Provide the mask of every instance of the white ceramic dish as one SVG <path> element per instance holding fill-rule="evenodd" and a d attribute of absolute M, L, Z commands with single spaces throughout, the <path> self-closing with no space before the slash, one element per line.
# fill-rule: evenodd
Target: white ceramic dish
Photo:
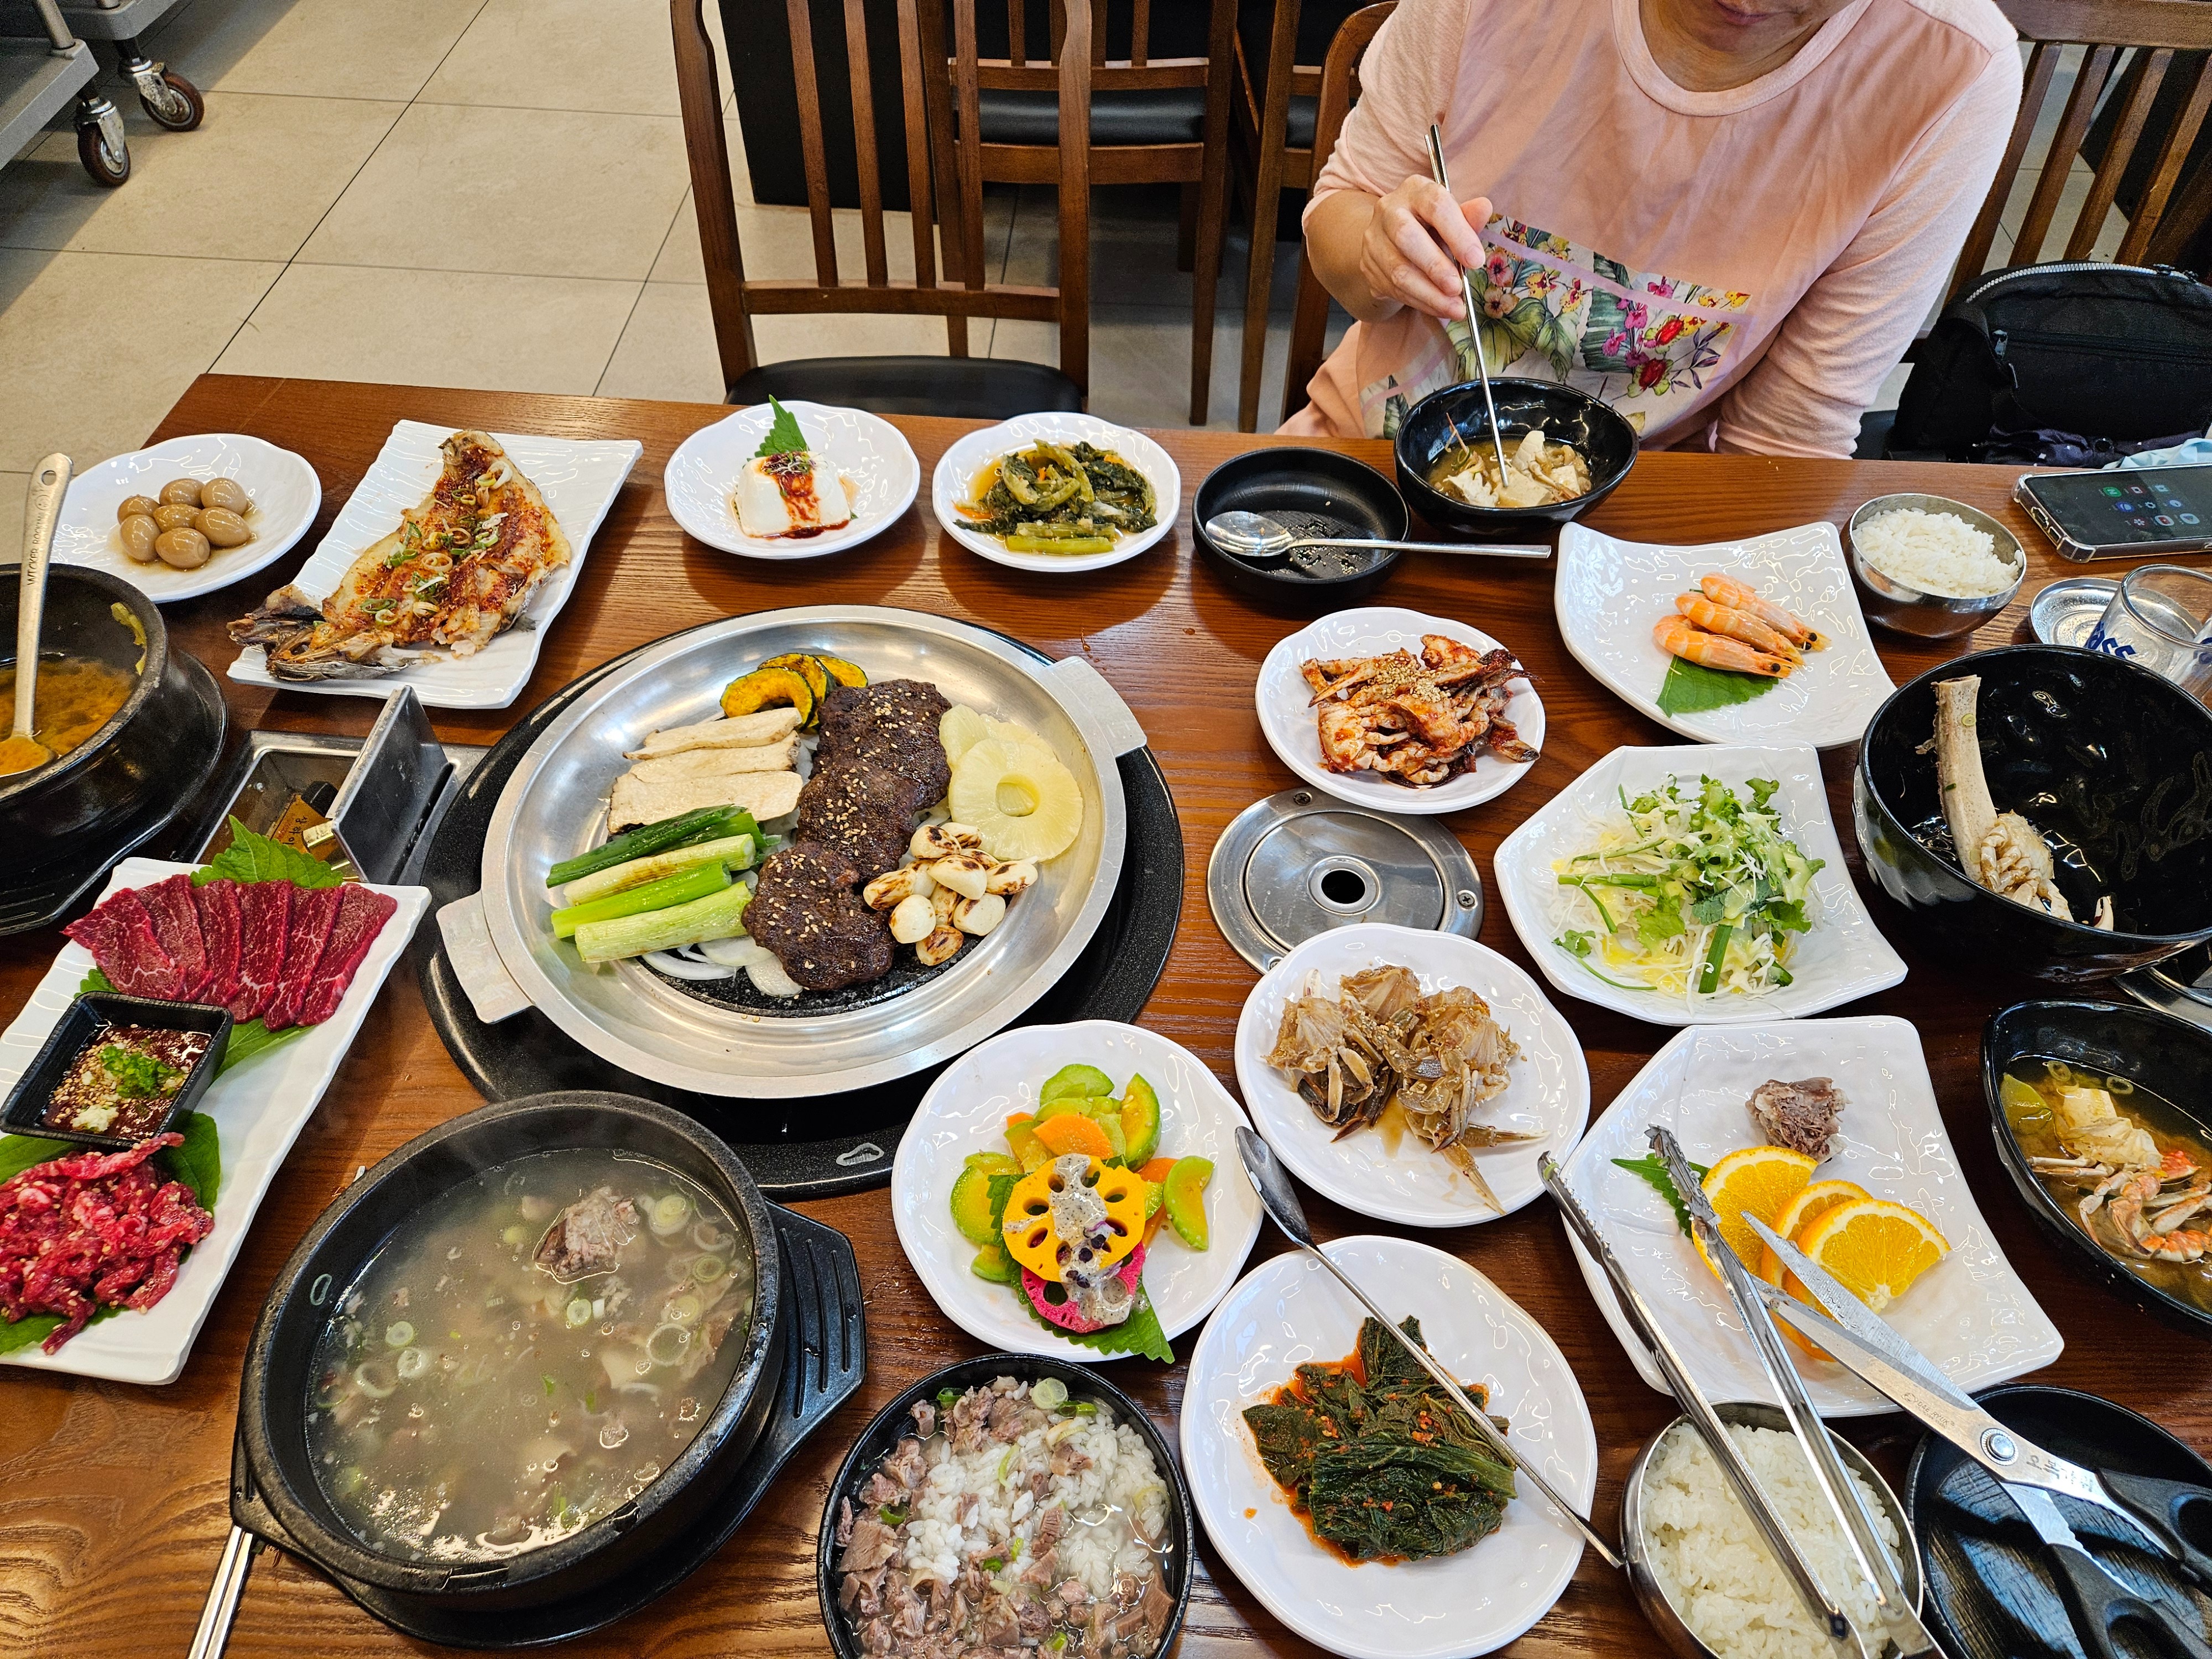
<path fill-rule="evenodd" d="M 96 568 L 130 582 L 159 604 L 174 603 L 221 589 L 259 572 L 293 548 L 313 524 L 322 501 L 319 477 L 304 458 L 254 437 L 230 433 L 180 437 L 107 460 L 72 478 L 55 534 L 54 562 Z M 179 477 L 236 478 L 254 503 L 247 520 L 254 538 L 236 549 L 219 550 L 198 570 L 177 569 L 161 562 L 142 564 L 125 555 L 118 534 L 118 507 L 131 495 L 157 495 L 161 486 Z"/>
<path fill-rule="evenodd" d="M 1531 1489 L 1510 1502 L 1500 1529 L 1461 1553 L 1419 1562 L 1352 1566 L 1316 1544 L 1261 1462 L 1241 1411 L 1267 1398 L 1304 1361 L 1339 1358 L 1353 1350 L 1364 1310 L 1318 1265 L 1296 1252 L 1271 1259 L 1239 1283 L 1215 1313 L 1192 1355 L 1181 1407 L 1181 1458 L 1197 1510 L 1216 1551 L 1263 1605 L 1292 1631 L 1346 1659 L 1464 1659 L 1503 1647 L 1537 1623 L 1562 1595 L 1583 1553 L 1581 1536 Z M 1586 1514 L 1594 1489 L 1597 1452 L 1589 1411 L 1565 1357 L 1539 1324 L 1482 1275 L 1448 1253 L 1403 1239 L 1364 1235 L 1328 1243 L 1325 1250 L 1392 1314 L 1418 1316 L 1425 1345 L 1460 1379 L 1485 1385 L 1490 1407 L 1511 1419 L 1508 1439 L 1516 1453 Z"/>
<path fill-rule="evenodd" d="M 836 465 L 850 487 L 852 519 L 845 527 L 808 538 L 760 538 L 744 533 L 732 495 L 741 471 L 757 452 L 774 417 L 767 404 L 744 408 L 691 434 L 672 454 L 664 472 L 665 495 L 671 514 L 696 539 L 743 557 L 792 562 L 835 554 L 872 538 L 903 514 L 917 495 L 921 475 L 917 458 L 898 428 L 874 414 L 799 400 L 785 403 L 812 449 Z"/>
<path fill-rule="evenodd" d="M 1486 751 L 1473 769 L 1434 787 L 1404 786 L 1373 772 L 1336 774 L 1323 765 L 1311 690 L 1299 671 L 1304 660 L 1372 656 L 1403 648 L 1419 656 L 1424 634 L 1440 634 L 1485 653 L 1500 647 L 1501 641 L 1467 623 L 1399 608 L 1373 607 L 1345 611 L 1322 618 L 1279 641 L 1263 660 L 1255 688 L 1261 729 L 1278 757 L 1304 781 L 1333 796 L 1370 810 L 1395 814 L 1428 815 L 1458 811 L 1496 798 L 1527 775 L 1534 763 L 1508 762 Z M 1504 716 L 1531 746 L 1541 750 L 1545 733 L 1544 708 L 1533 686 L 1525 678 L 1515 681 Z"/>
<path fill-rule="evenodd" d="M 1074 574 L 1110 566 L 1136 556 L 1161 540 L 1176 525 L 1181 508 L 1179 471 L 1165 451 L 1145 434 L 1082 413 L 1046 411 L 1028 415 L 962 436 L 942 454 L 932 479 L 932 511 L 945 534 L 984 558 L 1011 568 L 1056 574 Z M 1042 440 L 1068 446 L 1082 441 L 1114 453 L 1151 480 L 1156 495 L 1156 523 L 1152 528 L 1123 538 L 1107 552 L 1070 556 L 1012 552 L 1000 539 L 966 528 L 955 504 L 969 499 L 971 482 L 990 461 Z"/>
<path fill-rule="evenodd" d="M 1895 689 L 1875 651 L 1834 526 L 1826 521 L 1729 543 L 1684 547 L 1632 542 L 1605 536 L 1577 523 L 1563 526 L 1559 545 L 1554 609 L 1565 643 L 1579 663 L 1629 704 L 1674 731 L 1702 742 L 1803 743 L 1826 748 L 1858 741 L 1873 714 Z M 1723 708 L 1680 715 L 1662 713 L 1656 701 L 1670 659 L 1652 641 L 1656 624 L 1675 611 L 1675 598 L 1713 571 L 1742 580 L 1832 640 L 1826 649 L 1807 653 L 1803 665 L 1759 697 Z"/>
<path fill-rule="evenodd" d="M 390 697 L 402 684 L 412 687 L 426 707 L 499 709 L 511 705 L 532 677 L 544 634 L 574 589 L 590 544 L 643 449 L 636 441 L 588 441 L 494 433 L 516 466 L 538 487 L 570 542 L 570 562 L 544 576 L 520 620 L 471 657 L 444 653 L 376 678 L 301 682 L 278 680 L 268 672 L 262 647 L 246 647 L 228 667 L 228 677 L 240 683 L 319 695 Z M 335 590 L 356 556 L 396 528 L 403 510 L 420 506 L 443 465 L 440 447 L 454 428 L 401 420 L 337 515 L 326 536 L 300 571 L 294 585 L 318 600 Z"/>
<path fill-rule="evenodd" d="M 1034 1112 L 1041 1085 L 1062 1066 L 1078 1061 L 1098 1066 L 1121 1088 L 1132 1073 L 1141 1073 L 1158 1093 L 1163 1116 L 1159 1155 L 1209 1158 L 1216 1171 L 1205 1193 L 1211 1248 L 1194 1252 L 1164 1225 L 1148 1253 L 1142 1277 L 1164 1333 L 1171 1340 L 1198 1324 L 1229 1290 L 1258 1235 L 1261 1213 L 1256 1194 L 1243 1172 L 1233 1133 L 1245 1115 L 1202 1062 L 1179 1045 L 1142 1028 L 1107 1021 L 1018 1028 L 976 1045 L 944 1071 L 921 1101 L 899 1145 L 890 1192 L 896 1231 L 908 1260 L 945 1316 L 975 1339 L 1001 1352 L 1041 1353 L 1083 1364 L 1121 1358 L 1066 1340 L 1030 1314 L 1018 1288 L 986 1282 L 970 1270 L 977 1249 L 957 1231 L 948 1207 L 951 1187 L 970 1152 L 1006 1152 L 1005 1118 L 1018 1111 Z"/>
<path fill-rule="evenodd" d="M 1673 1127 L 1691 1161 L 1702 1164 L 1764 1139 L 1745 1105 L 1753 1090 L 1766 1079 L 1828 1075 L 1846 1097 L 1836 1148 L 1816 1178 L 1853 1180 L 1875 1196 L 1907 1204 L 1935 1222 L 1954 1249 L 1886 1312 L 1889 1324 L 1962 1388 L 1978 1390 L 2032 1372 L 2056 1360 L 2064 1346 L 2059 1334 L 1996 1244 L 1956 1161 L 1914 1026 L 1899 1018 L 1777 1021 L 1680 1032 L 1638 1073 L 1565 1162 L 1565 1174 L 1705 1391 L 1712 1400 L 1773 1400 L 1773 1393 L 1722 1285 L 1680 1231 L 1665 1202 L 1650 1185 L 1611 1162 L 1647 1155 L 1646 1128 L 1655 1124 Z M 1832 1417 L 1880 1414 L 1895 1407 L 1838 1364 L 1798 1359 L 1820 1413 Z M 1659 1372 L 1625 1322 L 1603 1273 L 1576 1244 L 1574 1252 L 1595 1300 L 1644 1382 L 1664 1393 Z"/>
<path fill-rule="evenodd" d="M 1425 992 L 1463 985 L 1480 995 L 1521 1050 L 1506 1091 L 1482 1114 L 1482 1121 L 1540 1135 L 1540 1139 L 1476 1152 L 1478 1164 L 1507 1214 L 1523 1206 L 1542 1191 L 1535 1164 L 1546 1151 L 1563 1159 L 1588 1122 L 1591 1089 L 1580 1041 L 1531 976 L 1497 951 L 1460 936 L 1382 924 L 1366 924 L 1329 931 L 1303 942 L 1264 976 L 1246 1000 L 1237 1028 L 1234 1053 L 1239 1087 L 1258 1130 L 1295 1175 L 1310 1187 L 1358 1213 L 1402 1224 L 1457 1227 L 1497 1218 L 1468 1180 L 1408 1131 L 1392 1152 L 1376 1129 L 1364 1130 L 1340 1140 L 1297 1094 L 1287 1074 L 1267 1063 L 1286 1002 L 1316 971 L 1329 993 L 1342 975 L 1389 963 L 1413 969 Z"/>
<path fill-rule="evenodd" d="M 1618 748 L 1546 803 L 1501 843 L 1493 860 L 1493 876 L 1513 927 L 1553 988 L 1569 995 L 1653 1023 L 1680 1025 L 1765 1022 L 1817 1013 L 1896 984 L 1905 977 L 1906 965 L 1875 927 L 1849 877 L 1832 819 L 1817 754 L 1809 745 L 1733 745 Z M 1714 776 L 1740 790 L 1752 777 L 1778 781 L 1783 829 L 1807 856 L 1823 862 L 1812 884 L 1818 910 L 1810 931 L 1791 936 L 1790 983 L 1757 998 L 1729 994 L 1692 1000 L 1607 982 L 1555 941 L 1567 916 L 1553 864 L 1589 848 L 1600 819 L 1618 810 L 1619 791 L 1635 796 L 1675 776 L 1693 788 L 1700 775 Z"/>
<path fill-rule="evenodd" d="M 216 1123 L 222 1165 L 211 1232 L 187 1255 L 172 1290 L 146 1313 L 127 1311 L 88 1327 L 51 1356 L 34 1345 L 0 1355 L 0 1363 L 147 1385 L 164 1385 L 177 1379 L 268 1189 L 301 1129 L 314 1111 L 391 971 L 403 955 L 431 896 L 426 888 L 376 887 L 399 905 L 374 943 L 331 1018 L 281 1045 L 246 1060 L 211 1084 L 198 1109 Z M 0 1038 L 0 1093 L 26 1072 L 95 963 L 83 945 L 68 942 Z M 116 866 L 101 896 L 150 884 L 196 866 L 131 857 Z"/>

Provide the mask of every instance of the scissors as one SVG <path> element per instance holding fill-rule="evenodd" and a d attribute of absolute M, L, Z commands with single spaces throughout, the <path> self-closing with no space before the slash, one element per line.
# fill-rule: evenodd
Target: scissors
<path fill-rule="evenodd" d="M 2189 1542 L 2179 1522 L 2191 1504 L 2212 1504 L 2212 1487 L 2087 1468 L 2051 1453 L 1999 1422 L 1828 1273 L 1756 1218 L 1746 1218 L 1784 1265 L 1833 1315 L 1832 1318 L 1761 1279 L 1753 1283 L 1756 1292 L 1771 1312 L 1993 1476 L 2040 1539 L 2084 1648 L 2096 1659 L 2127 1659 L 2112 1640 L 2112 1629 L 2127 1622 L 2152 1627 L 2185 1659 L 2212 1659 L 2212 1644 L 2168 1605 L 2141 1595 L 2089 1553 L 2061 1515 L 2053 1493 L 2094 1505 L 2118 1519 L 2131 1535 L 2207 1589 L 2212 1589 L 2212 1558 Z"/>

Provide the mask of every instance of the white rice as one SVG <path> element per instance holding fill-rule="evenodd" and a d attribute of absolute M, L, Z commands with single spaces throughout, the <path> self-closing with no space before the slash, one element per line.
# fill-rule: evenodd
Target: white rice
<path fill-rule="evenodd" d="M 928 1474 L 914 1502 L 902 1560 L 916 1584 L 930 1577 L 953 1584 L 968 1557 L 981 1551 L 1006 1561 L 1009 1571 L 1028 1564 L 1039 1516 L 1049 1507 L 1062 1506 L 1069 1520 L 1057 1547 L 1060 1575 L 1081 1578 L 1095 1597 L 1108 1595 L 1118 1574 L 1142 1572 L 1152 1556 L 1134 1532 L 1137 1525 L 1156 1540 L 1164 1534 L 1167 1491 L 1146 1445 L 1133 1426 L 1116 1423 L 1103 1407 L 1096 1416 L 1070 1418 L 1031 1430 L 1011 1446 L 995 1442 L 966 1455 L 956 1454 L 942 1434 L 927 1442 Z M 1054 1433 L 1091 1459 L 1089 1467 L 1072 1474 L 1053 1476 L 1042 1501 L 1033 1497 L 1025 1481 L 1030 1470 L 1050 1468 Z M 971 1495 L 978 1500 L 972 1524 L 963 1527 L 960 1519 Z"/>
<path fill-rule="evenodd" d="M 1982 598 L 2003 591 L 2014 581 L 2019 567 L 1997 555 L 1994 536 L 1953 513 L 1899 507 L 1872 517 L 1853 532 L 1854 543 L 1869 565 L 1884 575 L 1929 594 L 1950 598 Z"/>
<path fill-rule="evenodd" d="M 1678 1613 L 1706 1646 L 1733 1659 L 1833 1659 L 1837 1649 L 1811 1616 L 1696 1430 L 1682 1423 L 1662 1441 L 1646 1469 L 1643 1489 L 1644 1524 L 1655 1577 Z M 1868 1588 L 1858 1582 L 1844 1536 L 1827 1508 L 1803 1450 L 1790 1433 L 1730 1425 L 1731 1435 L 1820 1581 L 1863 1630 L 1881 1633 L 1876 1605 Z M 1865 1479 L 1848 1468 L 1895 1560 L 1902 1542 L 1893 1519 Z"/>

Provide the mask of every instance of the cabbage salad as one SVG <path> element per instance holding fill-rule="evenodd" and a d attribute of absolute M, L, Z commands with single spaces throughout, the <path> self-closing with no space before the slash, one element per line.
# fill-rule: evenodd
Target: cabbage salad
<path fill-rule="evenodd" d="M 1720 780 L 1703 776 L 1692 793 L 1671 776 L 1663 787 L 1632 799 L 1621 790 L 1619 811 L 1599 821 L 1595 846 L 1553 865 L 1568 910 L 1556 943 L 1577 957 L 1589 973 L 1618 988 L 1660 992 L 1691 1001 L 1726 994 L 1758 996 L 1790 984 L 1790 935 L 1807 932 L 1814 916 L 1811 880 L 1825 861 L 1808 858 L 1783 831 L 1774 803 L 1778 781 L 1750 779 L 1741 793 Z"/>

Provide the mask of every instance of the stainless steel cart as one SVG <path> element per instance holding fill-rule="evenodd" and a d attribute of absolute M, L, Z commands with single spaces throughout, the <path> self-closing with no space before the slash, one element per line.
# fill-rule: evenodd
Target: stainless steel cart
<path fill-rule="evenodd" d="M 131 84 L 149 118 L 171 131 L 188 131 L 198 127 L 204 115 L 204 99 L 191 82 L 144 54 L 137 37 L 176 5 L 179 0 L 0 0 L 0 36 L 41 29 L 46 39 L 0 39 L 0 158 L 13 155 L 75 95 L 79 157 L 94 182 L 113 188 L 129 177 L 131 162 L 120 113 L 94 83 L 99 70 L 87 42 L 111 43 L 118 53 L 117 73 Z M 41 113 L 26 119 L 20 137 L 8 122 L 14 118 L 12 70 L 20 60 L 66 52 L 73 60 L 65 90 L 57 94 L 49 86 L 38 101 Z"/>

